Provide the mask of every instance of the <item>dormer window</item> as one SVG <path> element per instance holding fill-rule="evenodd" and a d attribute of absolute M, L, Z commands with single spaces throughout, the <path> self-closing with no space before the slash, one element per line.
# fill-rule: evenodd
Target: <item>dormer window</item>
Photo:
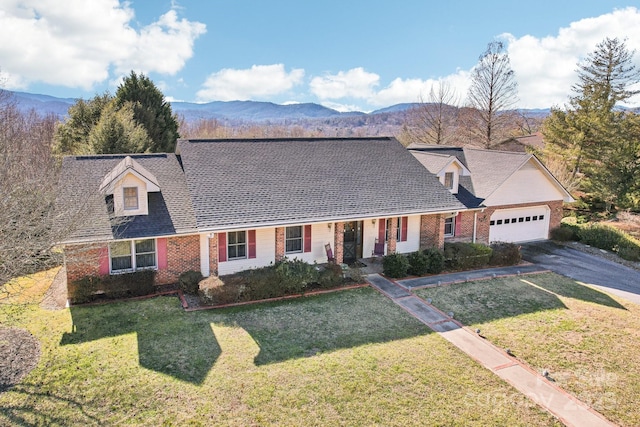
<path fill-rule="evenodd" d="M 160 191 L 158 181 L 155 176 L 136 161 L 128 155 L 122 160 L 105 176 L 100 187 L 100 192 L 106 196 L 113 196 L 113 212 L 115 216 L 128 216 L 149 215 L 149 193 Z"/>
<path fill-rule="evenodd" d="M 451 190 L 453 189 L 454 185 L 454 173 L 452 172 L 446 172 L 444 178 L 444 185 L 446 189 Z"/>
<path fill-rule="evenodd" d="M 135 210 L 139 209 L 138 188 L 136 187 L 123 187 L 124 209 L 127 210 Z"/>

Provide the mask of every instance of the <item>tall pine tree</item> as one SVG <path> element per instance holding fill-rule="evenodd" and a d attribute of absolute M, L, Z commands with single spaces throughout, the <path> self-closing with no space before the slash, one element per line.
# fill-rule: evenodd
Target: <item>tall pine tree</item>
<path fill-rule="evenodd" d="M 163 94 L 148 77 L 143 74 L 138 75 L 133 70 L 117 89 L 115 97 L 116 105 L 118 109 L 130 102 L 133 107 L 133 114 L 134 120 L 145 128 L 152 144 L 143 151 L 154 152 L 173 152 L 178 138 L 178 122 L 172 111 L 170 103 L 166 102 Z"/>

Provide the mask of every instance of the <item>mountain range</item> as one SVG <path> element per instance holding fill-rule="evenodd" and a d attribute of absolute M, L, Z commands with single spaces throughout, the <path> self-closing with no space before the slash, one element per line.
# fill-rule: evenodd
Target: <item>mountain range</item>
<path fill-rule="evenodd" d="M 210 103 L 171 102 L 172 110 L 177 114 L 183 116 L 187 123 L 201 119 L 215 119 L 227 124 L 240 123 L 254 123 L 289 124 L 301 121 L 329 119 L 355 119 L 359 122 L 368 120 L 375 116 L 393 116 L 397 114 L 403 117 L 406 112 L 418 103 L 406 103 L 398 104 L 367 113 L 361 112 L 342 112 L 314 103 L 305 103 L 281 105 L 269 102 L 247 101 L 215 101 Z M 32 109 L 42 114 L 56 114 L 61 120 L 65 117 L 70 106 L 77 101 L 73 98 L 59 98 L 42 94 L 34 94 L 25 92 L 7 91 L 12 94 L 19 109 L 26 111 Z M 547 116 L 549 109 L 539 109 L 537 110 L 523 110 L 528 114 L 536 116 Z"/>

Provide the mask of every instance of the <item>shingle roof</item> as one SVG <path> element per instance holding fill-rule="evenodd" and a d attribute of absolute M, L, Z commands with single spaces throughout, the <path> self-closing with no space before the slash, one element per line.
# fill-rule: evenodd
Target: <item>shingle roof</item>
<path fill-rule="evenodd" d="M 529 153 L 511 152 L 491 150 L 477 149 L 466 147 L 463 149 L 467 166 L 472 173 L 471 177 L 473 182 L 474 194 L 478 197 L 485 199 L 490 195 L 500 186 L 528 160 L 532 157 Z"/>
<path fill-rule="evenodd" d="M 113 218 L 110 212 L 112 197 L 101 194 L 99 189 L 106 176 L 123 161 L 126 155 L 71 156 L 64 158 L 61 172 L 59 193 L 56 208 L 59 215 L 67 225 L 69 232 L 63 243 L 70 242 L 119 239 L 166 235 L 193 232 L 196 224 L 182 169 L 175 154 L 131 154 L 131 158 L 154 176 L 161 191 L 148 194 L 149 214 L 122 218 Z"/>
<path fill-rule="evenodd" d="M 457 197 L 465 206 L 472 208 L 481 206 L 482 202 L 501 185 L 528 160 L 533 156 L 523 153 L 481 149 L 466 147 L 454 147 L 420 144 L 411 144 L 408 149 L 416 156 L 427 153 L 433 156 L 454 156 L 470 170 L 471 176 L 460 176 L 459 191 Z"/>
<path fill-rule="evenodd" d="M 412 153 L 421 164 L 426 167 L 428 171 L 434 174 L 438 173 L 450 163 L 452 157 L 449 155 L 434 153 L 423 151 L 414 151 Z"/>
<path fill-rule="evenodd" d="M 233 140 L 180 140 L 177 147 L 184 166 L 187 185 L 192 196 L 198 227 L 206 229 L 253 226 L 381 216 L 387 216 L 463 209 L 463 205 L 441 185 L 436 177 L 428 171 L 393 138 L 307 138 L 301 139 Z"/>

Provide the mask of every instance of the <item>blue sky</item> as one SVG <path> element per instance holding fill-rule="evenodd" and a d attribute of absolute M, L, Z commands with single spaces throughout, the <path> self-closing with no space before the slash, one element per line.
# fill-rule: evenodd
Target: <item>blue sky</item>
<path fill-rule="evenodd" d="M 114 92 L 120 79 L 132 69 L 148 74 L 170 100 L 201 102 L 247 99 L 280 103 L 315 102 L 343 111 L 352 110 L 368 111 L 402 102 L 414 102 L 427 97 L 431 86 L 446 81 L 455 91 L 463 104 L 470 72 L 489 42 L 497 37 L 506 43 L 519 86 L 520 108 L 544 108 L 565 102 L 575 79 L 576 64 L 606 36 L 626 38 L 629 48 L 640 50 L 640 1 L 605 0 L 540 0 L 535 2 L 451 0 L 445 1 L 311 0 L 182 0 L 168 1 L 68 0 L 64 2 L 37 0 L 0 0 L 0 71 L 4 88 L 63 97 L 87 98 L 107 90 Z M 640 55 L 634 58 L 640 66 Z"/>

